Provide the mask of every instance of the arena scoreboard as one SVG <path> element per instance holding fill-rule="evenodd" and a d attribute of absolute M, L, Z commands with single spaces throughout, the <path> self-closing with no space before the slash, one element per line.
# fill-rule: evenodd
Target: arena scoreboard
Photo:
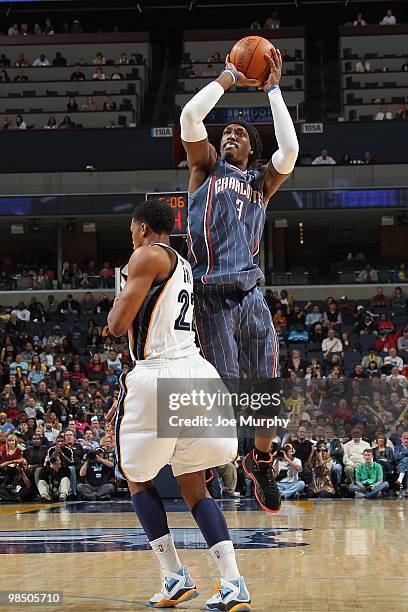
<path fill-rule="evenodd" d="M 188 200 L 188 192 L 153 192 L 151 193 L 146 193 L 146 202 L 153 198 L 158 198 L 164 201 L 174 210 L 176 218 L 175 225 L 173 232 L 173 235 L 187 235 L 187 222 Z"/>

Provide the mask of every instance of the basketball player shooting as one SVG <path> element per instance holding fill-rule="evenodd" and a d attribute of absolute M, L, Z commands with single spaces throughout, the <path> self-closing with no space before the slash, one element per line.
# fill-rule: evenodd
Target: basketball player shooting
<path fill-rule="evenodd" d="M 168 525 L 164 506 L 153 481 L 159 470 L 170 462 L 182 494 L 209 548 L 220 574 L 220 589 L 206 602 L 206 610 L 250 610 L 250 596 L 236 563 L 235 553 L 224 516 L 216 503 L 210 496 L 205 484 L 205 469 L 232 462 L 237 452 L 237 438 L 212 438 L 203 428 L 196 437 L 176 434 L 172 437 L 157 438 L 157 383 L 159 379 L 220 379 L 216 369 L 201 356 L 195 343 L 195 333 L 193 329 L 193 280 L 190 264 L 169 246 L 169 238 L 174 226 L 175 218 L 172 209 L 158 198 L 140 204 L 134 211 L 131 228 L 134 251 L 127 266 L 121 271 L 124 288 L 116 299 L 108 317 L 109 329 L 113 335 L 120 336 L 127 332 L 134 368 L 120 378 L 121 394 L 116 408 L 111 409 L 106 418 L 110 420 L 116 412 L 115 439 L 119 471 L 127 480 L 134 509 L 160 564 L 163 577 L 162 589 L 145 604 L 155 608 L 173 607 L 198 596 L 196 586 L 187 569 L 180 561 Z"/>
<path fill-rule="evenodd" d="M 278 148 L 268 163 L 256 169 L 256 163 L 261 154 L 261 142 L 257 130 L 246 121 L 236 121 L 226 126 L 222 135 L 219 154 L 209 142 L 203 120 L 235 82 L 237 86 L 259 86 L 258 81 L 246 78 L 227 58 L 226 67 L 220 76 L 201 90 L 186 104 L 181 114 L 181 137 L 186 152 L 190 172 L 189 187 L 189 247 L 194 279 L 194 300 L 197 332 L 204 357 L 213 364 L 223 379 L 237 379 L 243 374 L 253 381 L 264 382 L 279 375 L 278 341 L 270 312 L 258 285 L 264 278 L 259 265 L 259 249 L 265 222 L 266 208 L 271 197 L 288 178 L 293 170 L 299 150 L 296 132 L 279 88 L 282 66 L 281 52 L 273 47 L 264 57 L 269 64 L 269 76 L 261 88 L 267 94 L 271 107 Z M 273 475 L 271 448 L 275 429 L 266 431 L 256 430 L 254 450 L 243 459 L 243 467 L 253 481 L 256 499 L 263 509 L 269 512 L 277 512 L 280 508 L 280 495 Z"/>

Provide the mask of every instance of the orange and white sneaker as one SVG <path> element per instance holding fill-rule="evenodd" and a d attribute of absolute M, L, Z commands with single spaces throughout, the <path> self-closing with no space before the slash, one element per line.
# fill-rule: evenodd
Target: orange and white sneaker
<path fill-rule="evenodd" d="M 254 492 L 256 500 L 263 510 L 272 513 L 278 513 L 281 507 L 281 496 L 275 479 L 273 467 L 273 458 L 271 453 L 269 461 L 257 460 L 255 456 L 255 450 L 252 451 L 246 455 L 242 462 L 243 469 L 254 483 Z"/>
<path fill-rule="evenodd" d="M 249 612 L 251 609 L 251 598 L 247 588 L 243 577 L 241 576 L 238 580 L 228 581 L 221 578 L 218 590 L 211 598 L 207 600 L 205 608 L 207 610 L 216 610 L 232 612 Z"/>
<path fill-rule="evenodd" d="M 153 596 L 146 605 L 153 608 L 170 608 L 195 598 L 199 595 L 194 582 L 190 575 L 186 566 L 182 566 L 177 573 L 167 572 L 164 577 L 161 591 Z"/>

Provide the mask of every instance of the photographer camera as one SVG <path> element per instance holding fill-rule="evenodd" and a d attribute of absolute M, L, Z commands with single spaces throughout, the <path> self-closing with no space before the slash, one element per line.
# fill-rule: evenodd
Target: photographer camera
<path fill-rule="evenodd" d="M 305 489 L 305 482 L 299 479 L 299 473 L 302 469 L 302 464 L 301 460 L 294 456 L 295 452 L 293 446 L 290 444 L 285 444 L 282 448 L 277 451 L 274 458 L 276 459 L 274 466 L 274 470 L 278 488 L 282 496 L 286 499 L 288 499 L 294 495 L 299 493 Z"/>
<path fill-rule="evenodd" d="M 79 483 L 77 489 L 82 499 L 90 501 L 101 500 L 109 500 L 114 490 L 114 486 L 109 483 L 113 473 L 114 462 L 104 458 L 104 450 L 100 448 L 95 450 L 90 450 L 85 456 L 85 462 L 81 467 L 79 474 L 84 480 L 84 482 Z"/>
<path fill-rule="evenodd" d="M 61 458 L 61 453 L 58 453 L 46 458 L 45 465 L 41 470 L 37 487 L 43 501 L 66 501 L 67 497 L 71 494 L 70 475 L 69 467 L 63 464 Z"/>

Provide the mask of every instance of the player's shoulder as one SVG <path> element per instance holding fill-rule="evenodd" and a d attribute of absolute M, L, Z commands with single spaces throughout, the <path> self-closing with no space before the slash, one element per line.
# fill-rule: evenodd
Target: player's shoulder
<path fill-rule="evenodd" d="M 142 246 L 135 249 L 130 258 L 127 266 L 128 270 L 128 274 L 133 274 L 142 270 L 146 271 L 150 269 L 156 271 L 164 266 L 168 263 L 168 258 L 164 249 L 157 245 L 148 245 L 146 246 Z"/>

